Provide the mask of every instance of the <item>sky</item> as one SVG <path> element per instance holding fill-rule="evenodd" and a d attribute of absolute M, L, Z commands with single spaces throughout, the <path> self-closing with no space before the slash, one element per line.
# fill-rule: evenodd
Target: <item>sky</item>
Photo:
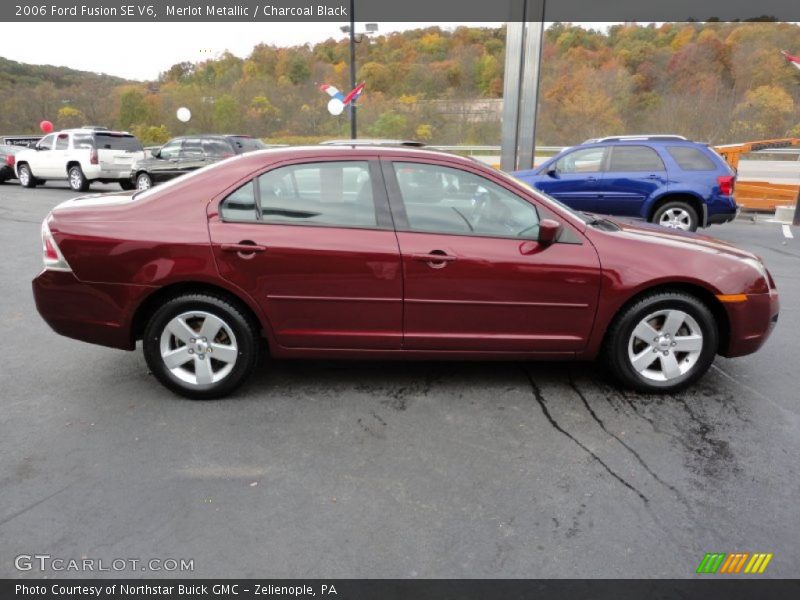
<path fill-rule="evenodd" d="M 147 35 L 143 36 L 139 30 L 145 24 L 115 23 L 69 23 L 68 43 L 41 43 L 56 36 L 65 25 L 60 23 L 20 23 L 4 28 L 0 44 L 0 57 L 31 64 L 45 64 L 108 74 L 136 80 L 152 80 L 175 64 L 184 61 L 196 62 L 216 57 L 226 50 L 240 57 L 250 54 L 254 46 L 260 43 L 287 46 L 318 43 L 330 38 L 341 38 L 345 36 L 339 28 L 349 23 L 329 22 L 277 23 L 250 22 L 236 23 L 192 22 L 147 24 Z M 379 34 L 438 25 L 442 27 L 471 26 L 498 26 L 502 23 L 393 23 L 379 23 Z M 356 23 L 356 32 L 364 31 L 363 25 Z"/>
<path fill-rule="evenodd" d="M 0 42 L 0 57 L 31 64 L 44 64 L 108 74 L 135 80 L 153 80 L 176 63 L 185 61 L 196 62 L 216 57 L 226 50 L 241 58 L 247 56 L 256 44 L 263 43 L 285 46 L 317 43 L 327 39 L 345 37 L 339 28 L 349 23 L 324 22 L 282 23 L 245 22 L 241 23 L 188 22 L 147 24 L 147 36 L 138 31 L 144 24 L 114 23 L 69 23 L 67 43 L 46 43 L 59 35 L 66 25 L 62 23 L 18 23 L 4 28 Z M 497 27 L 503 23 L 392 23 L 379 23 L 379 34 L 433 26 L 448 28 L 463 26 Z M 611 23 L 583 23 L 582 26 L 605 30 Z M 364 31 L 364 25 L 356 23 L 356 31 Z"/>

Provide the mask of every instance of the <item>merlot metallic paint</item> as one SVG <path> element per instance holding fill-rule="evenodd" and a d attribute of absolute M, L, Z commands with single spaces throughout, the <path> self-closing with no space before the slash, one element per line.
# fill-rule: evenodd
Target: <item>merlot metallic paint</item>
<path fill-rule="evenodd" d="M 238 297 L 260 322 L 272 354 L 279 357 L 422 358 L 595 358 L 613 316 L 637 295 L 652 288 L 677 287 L 694 292 L 711 305 L 722 331 L 721 355 L 736 356 L 756 351 L 768 337 L 778 315 L 778 295 L 760 273 L 743 259 L 757 259 L 754 255 L 712 238 L 645 225 L 620 224 L 619 232 L 596 228 L 517 181 L 479 163 L 451 155 L 420 150 L 379 147 L 309 147 L 260 151 L 227 160 L 146 192 L 134 200 L 128 193 L 78 198 L 57 206 L 47 218 L 50 230 L 73 272 L 42 271 L 32 282 L 38 311 L 56 332 L 79 340 L 131 350 L 141 333 L 142 322 L 172 286 L 216 288 Z M 541 244 L 530 240 L 408 232 L 390 161 L 430 163 L 462 169 L 490 179 L 537 206 L 541 217 L 560 222 L 574 243 Z M 280 165 L 323 160 L 370 160 L 378 214 L 378 229 L 223 222 L 219 215 L 219 203 L 226 195 L 256 175 Z M 748 294 L 746 303 L 720 303 L 716 294 Z M 242 241 L 265 247 L 263 252 L 237 252 Z M 448 262 L 425 260 L 432 250 L 450 255 Z"/>

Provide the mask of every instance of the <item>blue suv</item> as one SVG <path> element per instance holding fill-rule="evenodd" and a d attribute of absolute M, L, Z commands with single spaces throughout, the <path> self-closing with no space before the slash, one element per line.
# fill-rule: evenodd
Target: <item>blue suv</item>
<path fill-rule="evenodd" d="M 690 141 L 681 136 L 669 135 L 650 136 L 617 136 L 589 140 L 580 145 L 566 149 L 537 168 L 513 173 L 515 177 L 544 192 L 576 210 L 602 214 L 637 217 L 669 227 L 689 231 L 734 219 L 738 211 L 734 198 L 735 171 L 707 144 Z"/>

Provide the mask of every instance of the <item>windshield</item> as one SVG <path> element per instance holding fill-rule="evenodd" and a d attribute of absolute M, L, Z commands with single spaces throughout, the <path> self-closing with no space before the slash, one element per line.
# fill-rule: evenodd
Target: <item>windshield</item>
<path fill-rule="evenodd" d="M 137 138 L 130 135 L 108 134 L 99 132 L 95 134 L 95 143 L 97 149 L 101 149 L 120 150 L 130 152 L 138 152 L 143 151 L 143 147 Z"/>

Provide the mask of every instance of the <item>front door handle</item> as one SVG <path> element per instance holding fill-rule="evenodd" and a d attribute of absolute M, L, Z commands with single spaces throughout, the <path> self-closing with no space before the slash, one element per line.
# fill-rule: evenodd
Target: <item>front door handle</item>
<path fill-rule="evenodd" d="M 221 244 L 220 248 L 224 252 L 234 252 L 244 254 L 248 254 L 264 252 L 267 250 L 267 247 L 262 245 L 258 245 L 252 242 L 241 242 L 236 244 Z"/>
<path fill-rule="evenodd" d="M 424 262 L 432 268 L 443 268 L 449 263 L 458 260 L 456 256 L 446 254 L 444 251 L 438 250 L 434 250 L 428 253 L 424 253 L 412 254 L 412 259 L 419 262 Z"/>

